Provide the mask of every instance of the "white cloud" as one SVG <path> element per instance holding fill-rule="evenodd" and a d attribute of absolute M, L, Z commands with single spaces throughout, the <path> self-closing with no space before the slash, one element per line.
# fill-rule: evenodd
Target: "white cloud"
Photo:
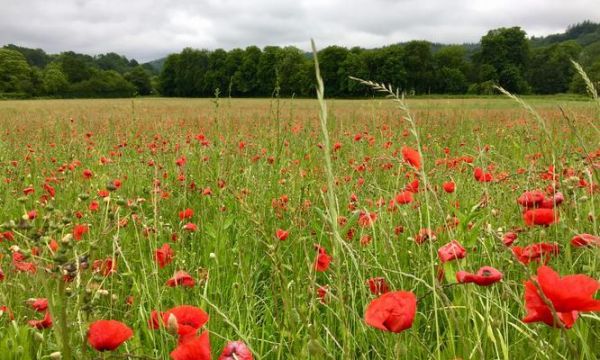
<path fill-rule="evenodd" d="M 199 0 L 127 0 L 64 0 L 58 1 L 36 0 L 0 0 L 0 44 L 13 43 L 18 45 L 42 48 L 51 53 L 70 50 L 92 54 L 114 51 L 140 60 L 149 60 L 179 51 L 184 47 L 229 49 L 251 45 L 294 45 L 308 50 L 309 39 L 314 37 L 320 47 L 335 44 L 350 46 L 372 47 L 415 39 L 421 39 L 446 43 L 476 42 L 490 29 L 502 26 L 521 26 L 531 35 L 541 35 L 563 31 L 569 25 L 588 19 L 597 21 L 600 17 L 600 2 L 596 0 L 487 0 L 372 0 L 368 1 L 350 0 Z"/>

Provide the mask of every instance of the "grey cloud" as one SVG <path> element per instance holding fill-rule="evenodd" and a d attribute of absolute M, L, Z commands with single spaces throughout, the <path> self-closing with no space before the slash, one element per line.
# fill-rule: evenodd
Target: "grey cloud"
<path fill-rule="evenodd" d="M 490 29 L 502 26 L 521 26 L 531 35 L 539 36 L 564 30 L 566 26 L 587 19 L 600 20 L 600 3 L 596 0 L 458 0 L 454 1 L 440 0 L 301 0 L 297 1 L 249 0 L 64 0 L 58 1 L 36 0 L 0 0 L 0 44 L 13 43 L 24 46 L 39 47 L 51 53 L 70 50 L 92 54 L 114 51 L 143 61 L 157 58 L 186 47 L 228 49 L 253 45 L 294 45 L 308 50 L 310 38 L 314 38 L 320 47 L 333 44 L 370 47 L 417 39 L 448 43 L 476 42 Z"/>

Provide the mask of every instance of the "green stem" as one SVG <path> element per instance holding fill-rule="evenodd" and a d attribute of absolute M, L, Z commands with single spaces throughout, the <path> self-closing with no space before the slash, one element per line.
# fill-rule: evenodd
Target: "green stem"
<path fill-rule="evenodd" d="M 69 337 L 67 321 L 66 304 L 65 283 L 66 282 L 59 278 L 59 288 L 58 286 L 60 302 L 59 315 L 59 330 L 61 335 L 62 349 L 62 358 L 65 360 L 72 360 L 72 353 L 71 348 L 69 342 Z"/>

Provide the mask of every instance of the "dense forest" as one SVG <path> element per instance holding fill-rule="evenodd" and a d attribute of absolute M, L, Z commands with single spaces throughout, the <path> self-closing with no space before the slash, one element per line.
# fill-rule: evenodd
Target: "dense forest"
<path fill-rule="evenodd" d="M 409 94 L 489 94 L 493 92 L 493 85 L 498 84 L 512 92 L 524 94 L 584 93 L 585 86 L 571 64 L 570 59 L 580 62 L 593 81 L 600 82 L 600 24 L 588 21 L 568 27 L 564 33 L 529 39 L 520 27 L 492 29 L 476 44 L 450 45 L 435 44 L 425 41 L 414 41 L 372 49 L 329 46 L 318 52 L 328 97 L 355 97 L 365 95 L 367 90 L 347 77 L 353 76 L 393 84 Z M 292 96 L 305 97 L 313 96 L 314 78 L 312 55 L 294 47 L 268 46 L 262 49 L 255 46 L 227 51 L 218 49 L 212 51 L 187 48 L 181 52 L 144 64 L 114 53 L 91 56 L 68 51 L 53 56 L 40 49 L 30 49 L 10 44 L 0 48 L 0 98 L 53 97 L 122 97 L 159 94 L 165 96 L 192 97 L 211 97 L 217 89 L 223 94 L 238 97 Z"/>

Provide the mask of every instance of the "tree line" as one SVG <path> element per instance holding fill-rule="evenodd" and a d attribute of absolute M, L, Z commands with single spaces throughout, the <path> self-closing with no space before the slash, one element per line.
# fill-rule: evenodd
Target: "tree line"
<path fill-rule="evenodd" d="M 585 84 L 575 72 L 570 59 L 580 62 L 593 81 L 600 81 L 600 24 L 587 21 L 568 28 L 565 33 L 530 39 L 520 27 L 493 29 L 483 36 L 478 44 L 448 45 L 435 44 L 425 41 L 414 41 L 371 49 L 330 46 L 319 51 L 318 55 L 328 97 L 359 97 L 369 94 L 369 90 L 350 80 L 351 76 L 392 84 L 408 94 L 492 94 L 494 85 L 499 85 L 514 93 L 523 94 L 552 94 L 570 92 L 585 93 Z M 217 89 L 223 94 L 238 97 L 269 97 L 274 95 L 305 97 L 314 97 L 314 75 L 312 55 L 292 46 L 285 47 L 269 46 L 262 49 L 256 46 L 230 50 L 217 49 L 212 51 L 188 48 L 151 63 L 143 64 L 114 53 L 92 56 L 68 52 L 57 55 L 48 55 L 40 49 L 30 49 L 9 45 L 0 50 L 0 94 L 14 94 L 20 96 L 93 97 L 123 97 L 154 94 L 182 97 L 212 97 Z"/>
<path fill-rule="evenodd" d="M 156 70 L 147 65 L 141 65 L 135 60 L 113 53 L 102 54 L 94 57 L 69 51 L 56 55 L 49 55 L 41 49 L 31 49 L 9 44 L 0 49 L 0 98 L 56 97 L 73 98 L 104 98 L 131 97 L 137 95 L 149 95 L 158 87 Z M 155 84 L 151 84 L 154 76 Z"/>

